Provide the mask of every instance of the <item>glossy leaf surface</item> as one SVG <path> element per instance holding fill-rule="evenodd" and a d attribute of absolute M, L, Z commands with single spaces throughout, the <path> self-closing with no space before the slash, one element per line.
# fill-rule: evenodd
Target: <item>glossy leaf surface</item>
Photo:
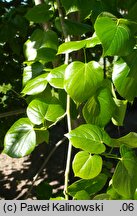
<path fill-rule="evenodd" d="M 33 126 L 34 126 L 30 121 L 28 118 L 22 118 L 18 120 L 11 126 L 5 137 L 4 144 L 4 151 L 2 151 L 11 157 L 18 158 L 19 158 L 27 155 L 31 153 L 34 149 L 36 145 L 36 135 Z"/>
<path fill-rule="evenodd" d="M 77 61 L 75 62 L 73 62 L 67 66 L 65 73 L 64 82 L 64 87 L 66 91 L 71 97 L 74 101 L 79 102 L 83 102 L 94 94 L 99 86 L 103 80 L 103 71 L 99 64 L 97 62 L 93 61 L 92 61 L 88 63 L 84 63 Z"/>
<path fill-rule="evenodd" d="M 73 169 L 75 176 L 85 179 L 90 179 L 94 178 L 101 172 L 102 168 L 102 158 L 98 155 L 93 155 L 93 156 L 88 153 L 88 152 L 81 151 L 75 155 L 73 162 Z"/>
<path fill-rule="evenodd" d="M 81 125 L 66 135 L 69 139 L 74 147 L 79 148 L 83 150 L 88 152 L 93 153 L 99 154 L 105 151 L 105 145 L 102 143 L 110 143 L 110 138 L 104 130 L 95 125 L 87 124 L 83 124 L 85 125 Z"/>

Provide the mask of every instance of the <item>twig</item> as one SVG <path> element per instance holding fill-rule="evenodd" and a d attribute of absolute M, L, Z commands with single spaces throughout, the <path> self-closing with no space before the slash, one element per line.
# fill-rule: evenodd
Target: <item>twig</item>
<path fill-rule="evenodd" d="M 26 197 L 24 198 L 27 199 L 28 198 L 35 184 L 35 183 L 37 180 L 39 176 L 43 169 L 46 165 L 50 159 L 51 157 L 59 146 L 68 138 L 64 137 L 63 136 L 63 140 L 62 138 L 58 143 L 56 143 L 54 148 L 53 148 L 49 154 L 40 168 L 35 176 L 31 186 L 28 192 L 27 193 Z"/>
<path fill-rule="evenodd" d="M 69 179 L 70 167 L 71 159 L 72 149 L 72 145 L 70 141 L 69 142 L 68 151 L 66 165 L 65 174 L 64 191 L 65 199 L 67 200 L 69 199 L 68 194 L 68 185 Z M 65 42 L 70 41 L 70 37 L 67 34 L 66 28 L 65 25 L 64 18 L 60 2 L 60 0 L 57 0 L 57 6 L 59 14 L 61 24 L 63 33 L 65 40 Z M 72 131 L 71 130 L 71 125 L 70 108 L 70 97 L 71 96 L 67 95 L 67 106 L 66 110 L 67 116 L 68 132 Z M 69 53 L 66 53 L 65 56 L 65 62 L 63 63 L 68 64 L 69 62 Z"/>
<path fill-rule="evenodd" d="M 25 113 L 26 110 L 24 109 L 20 109 L 18 110 L 17 110 L 6 112 L 0 114 L 0 118 L 4 118 L 7 117 L 21 114 Z"/>

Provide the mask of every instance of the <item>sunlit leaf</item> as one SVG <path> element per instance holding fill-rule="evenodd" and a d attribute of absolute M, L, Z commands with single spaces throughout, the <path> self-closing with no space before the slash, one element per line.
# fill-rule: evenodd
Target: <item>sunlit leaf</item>
<path fill-rule="evenodd" d="M 130 101 L 133 101 L 134 97 L 136 97 L 137 95 L 137 90 L 136 86 L 137 80 L 136 72 L 137 62 L 136 60 L 137 52 L 135 49 L 130 55 L 121 59 L 114 63 L 114 65 L 112 77 L 114 84 L 119 94 L 124 98 Z"/>
<path fill-rule="evenodd" d="M 73 169 L 75 176 L 85 179 L 89 179 L 94 178 L 101 172 L 102 168 L 102 158 L 98 155 L 93 155 L 93 156 L 88 153 L 88 152 L 81 151 L 75 155 L 73 162 Z"/>
<path fill-rule="evenodd" d="M 33 79 L 29 81 L 28 81 L 26 85 L 22 91 L 22 92 L 25 96 L 26 94 L 29 95 L 35 95 L 42 92 L 43 91 L 44 91 L 47 85 L 47 81 L 46 79 L 48 74 L 45 73 L 45 74 L 40 75 Z"/>
<path fill-rule="evenodd" d="M 64 87 L 64 78 L 65 70 L 67 66 L 67 65 L 64 64 L 51 70 L 49 74 L 48 75 L 47 79 L 51 86 L 53 86 L 55 88 L 59 88 L 63 89 Z"/>
<path fill-rule="evenodd" d="M 95 124 L 100 126 L 103 127 L 110 121 L 112 117 L 116 107 L 115 106 L 111 93 L 109 88 L 102 88 L 92 97 L 87 101 L 83 109 L 83 115 L 87 123 Z"/>
<path fill-rule="evenodd" d="M 29 105 L 27 109 L 27 114 L 32 123 L 39 125 L 42 124 L 46 120 L 53 122 L 56 122 L 64 113 L 64 111 L 58 100 L 55 98 L 49 101 L 49 100 L 39 98 L 32 100 Z"/>
<path fill-rule="evenodd" d="M 40 62 L 34 62 L 34 63 L 25 67 L 23 73 L 23 86 L 25 86 L 27 82 L 31 79 L 32 79 L 41 74 L 44 67 L 43 66 Z"/>
<path fill-rule="evenodd" d="M 58 50 L 58 54 L 69 53 L 73 51 L 75 51 L 79 50 L 84 47 L 85 47 L 86 43 L 86 41 L 84 40 L 80 40 L 82 41 L 74 41 L 66 42 L 60 45 Z"/>
<path fill-rule="evenodd" d="M 2 151 L 11 157 L 19 158 L 27 155 L 31 153 L 34 149 L 36 145 L 36 136 L 35 132 L 33 128 L 34 125 L 32 124 L 28 118 L 21 118 L 14 123 L 8 131 L 5 137 L 4 144 L 4 151 Z"/>
<path fill-rule="evenodd" d="M 95 29 L 96 33 L 100 40 L 102 44 L 103 48 L 103 55 L 106 56 L 111 56 L 115 55 L 124 56 L 129 54 L 132 50 L 135 43 L 135 41 L 131 31 L 124 21 L 124 19 L 118 19 L 114 16 L 112 14 L 106 13 L 101 13 L 103 14 L 99 15 L 95 23 Z"/>
<path fill-rule="evenodd" d="M 74 147 L 79 148 L 83 150 L 88 152 L 93 153 L 99 154 L 105 151 L 105 146 L 103 143 L 109 144 L 111 140 L 110 138 L 104 130 L 95 125 L 87 124 L 83 124 L 85 125 L 81 125 L 67 134 L 66 135 L 69 139 Z"/>
<path fill-rule="evenodd" d="M 71 97 L 74 101 L 78 102 L 82 102 L 86 100 L 93 95 L 103 80 L 103 70 L 97 62 L 93 61 L 92 61 L 88 63 L 84 63 L 77 61 L 75 61 L 68 65 L 65 72 L 64 82 L 64 86 L 66 91 Z"/>

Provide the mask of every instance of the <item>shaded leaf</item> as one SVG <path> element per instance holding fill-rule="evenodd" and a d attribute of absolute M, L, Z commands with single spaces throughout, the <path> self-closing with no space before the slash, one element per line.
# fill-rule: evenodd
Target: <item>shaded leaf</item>
<path fill-rule="evenodd" d="M 118 126 L 123 126 L 123 122 L 125 117 L 127 106 L 127 101 L 125 100 L 120 100 L 116 98 L 114 98 L 115 104 L 116 104 L 115 111 L 113 114 L 113 116 L 112 120 L 113 124 L 117 125 Z"/>
<path fill-rule="evenodd" d="M 85 191 L 90 195 L 94 194 L 98 192 L 103 188 L 106 183 L 107 179 L 107 176 L 105 174 L 101 173 L 98 176 L 93 179 L 85 180 L 87 179 L 81 179 L 75 182 L 68 187 L 68 193 L 74 198 L 77 193 L 77 192 L 85 190 L 83 191 Z"/>
<path fill-rule="evenodd" d="M 81 35 L 83 34 L 91 31 L 91 27 L 90 25 L 78 22 L 68 19 L 65 19 L 64 21 L 65 25 L 65 28 L 68 35 Z M 58 18 L 56 18 L 55 23 L 57 29 L 61 32 L 62 32 L 62 25 L 61 27 L 60 19 Z"/>
<path fill-rule="evenodd" d="M 130 133 L 124 136 L 117 139 L 111 139 L 111 146 L 118 147 L 122 146 L 123 144 L 127 146 L 128 147 L 133 148 L 137 148 L 137 133 L 133 132 L 130 132 Z"/>
<path fill-rule="evenodd" d="M 137 158 L 134 153 L 133 151 L 128 149 L 123 146 L 124 149 L 120 150 L 122 151 L 121 156 L 122 154 L 122 159 L 118 164 L 115 171 L 113 176 L 112 181 L 113 186 L 117 193 L 126 198 L 127 199 L 133 199 L 136 187 L 137 187 L 137 165 L 136 167 L 137 162 Z"/>
<path fill-rule="evenodd" d="M 46 22 L 51 18 L 53 14 L 52 10 L 48 10 L 50 9 L 50 6 L 45 3 L 41 3 L 43 4 L 36 5 L 32 8 L 28 10 L 27 14 L 24 16 L 30 21 L 32 21 L 36 23 L 42 23 Z"/>
<path fill-rule="evenodd" d="M 42 131 L 44 130 L 35 130 L 36 136 L 36 141 L 37 145 L 38 145 L 44 142 L 48 143 L 49 141 L 49 134 L 48 130 Z"/>

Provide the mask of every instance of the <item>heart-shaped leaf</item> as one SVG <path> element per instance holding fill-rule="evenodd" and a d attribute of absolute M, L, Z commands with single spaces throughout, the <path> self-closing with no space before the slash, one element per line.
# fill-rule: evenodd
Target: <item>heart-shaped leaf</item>
<path fill-rule="evenodd" d="M 32 34 L 30 38 L 30 39 L 27 40 L 24 45 L 24 52 L 25 56 L 28 61 L 38 60 L 42 60 L 41 59 L 46 62 L 52 61 L 55 57 L 58 47 L 58 38 L 57 34 L 53 31 L 49 30 L 47 31 L 43 31 L 39 29 L 36 29 Z"/>
<path fill-rule="evenodd" d="M 93 61 L 92 61 L 88 63 L 84 63 L 77 61 L 75 62 L 73 62 L 67 66 L 65 73 L 64 82 L 64 87 L 66 91 L 71 97 L 74 101 L 78 102 L 82 102 L 86 100 L 93 95 L 103 80 L 103 70 L 97 62 Z"/>
<path fill-rule="evenodd" d="M 74 158 L 73 162 L 72 166 L 73 164 L 73 169 L 75 176 L 85 179 L 90 179 L 94 178 L 101 172 L 102 168 L 102 158 L 98 155 L 93 155 L 93 156 L 91 155 L 87 152 L 82 151 L 78 153 L 77 153 Z"/>
<path fill-rule="evenodd" d="M 40 99 L 35 99 L 31 101 L 27 109 L 27 114 L 30 120 L 35 124 L 39 125 L 45 121 L 46 120 L 53 122 L 56 122 L 64 113 L 64 111 L 58 100 L 56 98 L 52 98 L 52 100 L 48 100 L 39 98 Z"/>
<path fill-rule="evenodd" d="M 111 56 L 115 55 L 122 56 L 128 55 L 132 50 L 135 43 L 135 41 L 131 31 L 128 26 L 124 20 L 125 19 L 118 19 L 114 16 L 111 14 L 107 13 L 103 13 L 99 15 L 94 25 L 96 33 L 100 40 L 102 44 L 103 48 L 103 55 L 106 56 Z"/>
<path fill-rule="evenodd" d="M 66 134 L 66 135 L 69 139 L 74 147 L 79 148 L 85 151 L 95 154 L 99 154 L 105 151 L 105 146 L 103 143 L 109 144 L 111 140 L 110 138 L 104 130 L 95 125 L 88 124 L 84 124 L 71 131 L 70 133 Z"/>
<path fill-rule="evenodd" d="M 47 79 L 51 86 L 53 86 L 55 88 L 59 88 L 63 89 L 64 87 L 64 78 L 65 70 L 67 66 L 67 65 L 64 64 L 60 66 L 53 69 L 53 71 L 52 69 L 48 75 Z"/>
<path fill-rule="evenodd" d="M 44 91 L 47 85 L 47 81 L 46 79 L 48 74 L 45 73 L 45 74 L 40 75 L 33 79 L 29 81 L 28 81 L 26 85 L 22 91 L 22 92 L 25 96 L 26 94 L 29 95 L 35 95 Z"/>
<path fill-rule="evenodd" d="M 19 158 L 27 155 L 31 153 L 34 149 L 36 145 L 36 136 L 35 132 L 33 128 L 34 125 L 32 124 L 28 118 L 22 118 L 20 119 L 14 123 L 8 131 L 5 137 L 4 144 L 4 151 L 2 151 L 11 157 L 18 158 Z"/>
<path fill-rule="evenodd" d="M 87 123 L 95 124 L 101 127 L 103 127 L 109 122 L 112 117 L 116 107 L 115 106 L 111 93 L 109 88 L 102 88 L 95 95 L 88 100 L 83 109 L 83 115 Z"/>

